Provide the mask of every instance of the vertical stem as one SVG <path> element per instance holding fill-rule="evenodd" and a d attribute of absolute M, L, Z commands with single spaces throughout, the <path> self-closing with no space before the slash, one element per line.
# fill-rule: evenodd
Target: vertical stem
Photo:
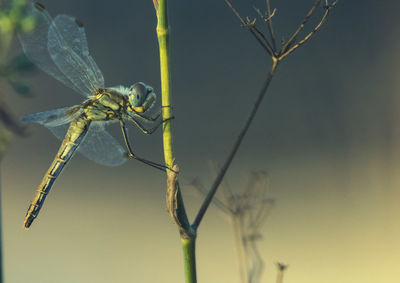
<path fill-rule="evenodd" d="M 241 230 L 237 213 L 231 216 L 231 217 L 234 233 L 234 239 L 237 253 L 238 257 L 239 270 L 241 281 L 243 283 L 247 283 L 247 277 L 248 279 L 247 270 L 247 265 L 246 260 L 244 255 L 243 242 L 243 237 L 242 228 Z"/>
<path fill-rule="evenodd" d="M 162 114 L 164 120 L 171 118 L 170 82 L 169 65 L 169 30 L 168 21 L 167 4 L 167 0 L 160 0 L 158 3 L 158 16 L 157 33 L 159 45 L 160 61 L 161 84 L 162 98 Z M 172 133 L 171 120 L 167 120 L 163 125 L 163 136 L 164 152 L 165 162 L 168 167 L 172 167 L 174 159 L 173 157 L 172 138 Z"/>
<path fill-rule="evenodd" d="M 284 271 L 286 270 L 287 266 L 282 263 L 279 263 L 278 261 L 277 265 L 278 271 L 277 276 L 276 283 L 283 283 L 283 279 Z"/>
<path fill-rule="evenodd" d="M 283 283 L 283 270 L 279 269 L 278 270 L 278 271 L 276 283 Z"/>
<path fill-rule="evenodd" d="M 153 0 L 158 18 L 157 29 L 157 33 L 159 45 L 161 82 L 162 100 L 162 108 L 163 120 L 169 119 L 172 115 L 171 110 L 169 60 L 169 32 L 167 4 L 167 0 L 161 0 L 155 1 Z M 184 259 L 184 265 L 185 279 L 186 283 L 196 283 L 195 243 L 196 237 L 193 235 L 189 237 L 186 235 L 181 235 L 181 239 Z M 167 120 L 163 125 L 163 134 L 164 156 L 166 165 L 170 168 L 174 165 L 174 157 L 172 143 L 172 133 L 171 120 Z M 179 185 L 177 182 L 177 197 L 178 201 L 176 210 L 177 216 L 181 223 L 185 225 L 185 223 L 189 223 L 185 210 Z"/>
<path fill-rule="evenodd" d="M 197 282 L 196 275 L 196 271 L 195 250 L 195 238 L 187 239 L 183 238 L 181 239 L 182 243 L 182 247 L 184 256 L 184 262 L 185 282 L 188 283 L 195 283 Z"/>

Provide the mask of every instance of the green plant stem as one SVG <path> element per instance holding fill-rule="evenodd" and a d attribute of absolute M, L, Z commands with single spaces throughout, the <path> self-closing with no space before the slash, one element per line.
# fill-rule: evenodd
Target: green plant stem
<path fill-rule="evenodd" d="M 161 87 L 162 97 L 162 112 L 163 120 L 166 120 L 172 117 L 170 89 L 169 44 L 169 32 L 167 4 L 167 0 L 153 0 L 158 18 L 157 27 L 157 34 L 159 46 L 160 60 Z M 181 237 L 184 259 L 184 267 L 186 283 L 196 283 L 195 247 L 196 236 L 193 234 L 181 233 Z M 163 134 L 164 156 L 166 165 L 170 168 L 173 167 L 175 159 L 174 156 L 172 142 L 172 131 L 171 120 L 167 120 L 163 125 Z M 180 189 L 179 184 L 176 182 L 177 190 L 177 204 L 176 213 L 180 224 L 186 231 L 191 230 L 184 206 Z"/>
<path fill-rule="evenodd" d="M 162 96 L 162 114 L 164 120 L 171 118 L 170 80 L 169 65 L 169 31 L 167 11 L 167 0 L 159 0 L 158 15 L 157 33 L 159 45 L 160 61 L 161 86 Z M 171 119 L 163 124 L 163 138 L 164 150 L 165 162 L 168 167 L 172 167 L 174 160 L 173 155 L 172 138 L 172 134 Z"/>
<path fill-rule="evenodd" d="M 195 283 L 197 282 L 196 275 L 195 246 L 195 242 L 196 238 L 186 239 L 182 238 L 181 240 L 182 242 L 182 246 L 184 258 L 184 262 L 185 282 L 188 283 Z"/>

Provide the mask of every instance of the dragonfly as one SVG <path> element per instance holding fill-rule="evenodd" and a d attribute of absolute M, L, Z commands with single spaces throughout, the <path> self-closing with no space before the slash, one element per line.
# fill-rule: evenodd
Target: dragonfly
<path fill-rule="evenodd" d="M 152 87 L 142 82 L 138 82 L 129 87 L 120 86 L 105 88 L 103 74 L 89 53 L 85 31 L 81 22 L 73 17 L 66 15 L 58 15 L 53 19 L 43 5 L 34 2 L 28 9 L 27 13 L 35 18 L 35 28 L 29 32 L 21 32 L 18 36 L 25 54 L 41 69 L 59 81 L 82 95 L 86 98 L 81 104 L 22 116 L 21 121 L 27 123 L 38 123 L 48 128 L 62 143 L 51 165 L 45 174 L 27 211 L 24 222 L 24 227 L 29 228 L 38 215 L 41 208 L 56 179 L 77 150 L 88 158 L 98 163 L 109 166 L 117 166 L 122 164 L 130 157 L 156 168 L 165 171 L 167 167 L 137 156 L 133 152 L 127 136 L 126 123 L 131 122 L 139 128 L 144 134 L 152 134 L 165 120 L 160 119 L 161 110 L 153 116 L 149 114 L 155 104 L 156 96 Z M 119 122 L 127 152 L 117 140 L 106 131 L 105 124 L 112 121 Z M 142 124 L 147 122 L 152 124 L 152 128 L 148 129 Z"/>

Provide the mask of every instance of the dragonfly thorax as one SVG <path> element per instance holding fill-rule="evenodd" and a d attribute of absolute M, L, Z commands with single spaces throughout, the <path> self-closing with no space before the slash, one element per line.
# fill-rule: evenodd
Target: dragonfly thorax
<path fill-rule="evenodd" d="M 147 111 L 152 108 L 155 103 L 156 99 L 156 96 L 154 92 L 153 93 L 153 88 L 141 82 L 140 82 L 133 84 L 129 89 L 129 101 L 133 110 L 136 112 L 143 113 Z"/>

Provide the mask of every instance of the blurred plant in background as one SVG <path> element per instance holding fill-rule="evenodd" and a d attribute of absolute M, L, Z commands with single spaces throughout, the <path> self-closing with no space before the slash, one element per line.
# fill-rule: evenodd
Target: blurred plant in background
<path fill-rule="evenodd" d="M 1 87 L 0 92 L 0 158 L 3 156 L 6 146 L 13 135 L 25 136 L 26 132 L 25 128 L 19 124 L 9 109 L 5 101 L 5 93 L 9 93 L 14 92 L 23 96 L 30 96 L 30 86 L 28 82 L 21 77 L 26 73 L 33 71 L 34 65 L 29 61 L 25 55 L 21 54 L 16 55 L 11 59 L 7 59 L 13 55 L 9 54 L 12 43 L 16 33 L 21 30 L 26 31 L 32 30 L 36 24 L 33 18 L 25 16 L 25 11 L 29 0 L 15 0 L 13 1 L 0 1 L 0 83 Z"/>
<path fill-rule="evenodd" d="M 289 266 L 280 262 L 278 262 L 276 263 L 278 270 L 276 283 L 283 283 L 283 278 L 284 272 L 287 268 Z"/>
<path fill-rule="evenodd" d="M 268 196 L 268 177 L 266 172 L 262 171 L 249 173 L 247 185 L 238 189 L 231 189 L 226 178 L 221 184 L 221 189 L 211 202 L 227 216 L 232 225 L 238 259 L 240 276 L 242 283 L 255 283 L 260 282 L 262 273 L 264 269 L 264 263 L 257 242 L 263 238 L 262 227 L 275 204 L 275 200 Z M 199 179 L 195 179 L 190 184 L 202 194 L 206 196 L 207 192 Z M 214 166 L 213 170 L 216 174 L 219 170 Z"/>
<path fill-rule="evenodd" d="M 13 54 L 10 55 L 10 48 L 13 43 L 13 40 L 17 32 L 21 30 L 26 31 L 32 30 L 35 26 L 35 22 L 33 18 L 25 16 L 25 11 L 29 0 L 0 1 L 0 165 L 8 144 L 14 135 L 21 136 L 26 136 L 26 129 L 18 123 L 17 119 L 12 114 L 5 101 L 5 93 L 10 93 L 14 92 L 23 96 L 30 96 L 30 87 L 28 82 L 21 78 L 22 74 L 33 71 L 34 67 L 32 63 L 23 55 L 19 54 L 8 60 Z M 0 214 L 0 283 L 4 282 L 2 247 L 2 236 L 1 213 Z M 0 213 L 1 211 L 1 196 L 0 198 Z M 1 177 L 0 179 L 0 187 L 1 185 Z"/>

